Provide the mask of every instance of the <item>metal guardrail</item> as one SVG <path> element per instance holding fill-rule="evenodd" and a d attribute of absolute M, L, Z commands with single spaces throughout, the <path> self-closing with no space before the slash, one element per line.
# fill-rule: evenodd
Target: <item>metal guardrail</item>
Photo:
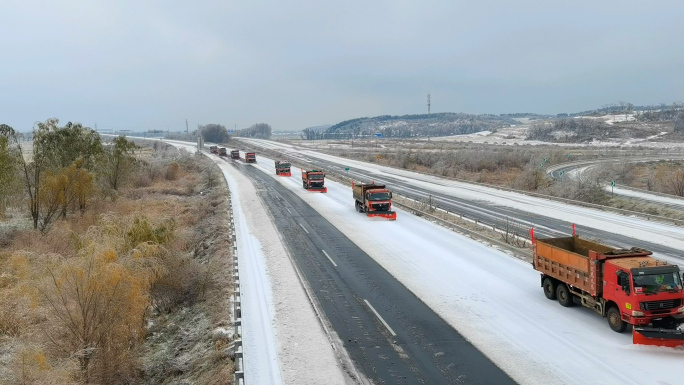
<path fill-rule="evenodd" d="M 241 300 L 241 289 L 239 275 L 238 258 L 235 228 L 234 221 L 232 201 L 232 195 L 229 195 L 228 201 L 229 205 L 229 228 L 231 233 L 231 237 L 233 257 L 233 277 L 234 281 L 233 302 L 233 316 L 234 338 L 233 342 L 235 370 L 234 377 L 234 384 L 245 384 L 244 371 L 244 358 L 242 340 Z"/>

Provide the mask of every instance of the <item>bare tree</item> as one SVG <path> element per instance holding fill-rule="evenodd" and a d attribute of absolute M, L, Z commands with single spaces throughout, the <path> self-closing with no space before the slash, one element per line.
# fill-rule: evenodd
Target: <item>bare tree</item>
<path fill-rule="evenodd" d="M 672 172 L 664 178 L 662 179 L 661 183 L 669 193 L 679 196 L 684 196 L 684 170 Z"/>

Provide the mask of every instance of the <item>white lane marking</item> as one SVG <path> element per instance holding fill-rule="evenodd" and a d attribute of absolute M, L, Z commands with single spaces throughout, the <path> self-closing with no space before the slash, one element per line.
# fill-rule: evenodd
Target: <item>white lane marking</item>
<path fill-rule="evenodd" d="M 299 224 L 302 229 L 308 234 L 309 234 L 308 229 L 307 231 L 305 227 L 304 229 L 304 227 L 301 223 Z"/>
<path fill-rule="evenodd" d="M 396 334 L 393 330 L 388 324 L 374 308 L 369 302 L 368 300 L 364 299 L 364 301 L 367 305 L 373 312 L 376 316 L 383 324 L 388 330 L 391 334 L 392 336 L 396 336 Z"/>
<path fill-rule="evenodd" d="M 285 207 L 287 211 L 291 214 L 293 213 L 288 209 L 290 208 Z"/>
<path fill-rule="evenodd" d="M 337 265 L 327 253 L 325 250 L 322 250 L 322 251 L 324 254 L 335 267 L 337 267 Z"/>

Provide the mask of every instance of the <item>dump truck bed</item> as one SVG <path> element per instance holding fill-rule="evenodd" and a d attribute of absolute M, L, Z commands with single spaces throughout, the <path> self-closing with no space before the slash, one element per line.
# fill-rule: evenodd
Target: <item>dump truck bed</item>
<path fill-rule="evenodd" d="M 534 246 L 534 254 L 533 263 L 534 269 L 584 291 L 593 296 L 601 295 L 602 289 L 603 271 L 602 266 L 604 260 L 617 258 L 624 259 L 630 257 L 640 257 L 650 255 L 650 251 L 637 248 L 627 249 L 618 249 L 574 236 L 556 238 L 536 239 Z"/>
<path fill-rule="evenodd" d="M 602 278 L 600 264 L 592 263 L 592 252 L 601 254 L 610 252 L 616 249 L 594 242 L 574 237 L 562 237 L 558 238 L 537 239 L 534 246 L 534 269 L 547 275 L 578 288 L 595 296 L 601 293 L 602 287 L 599 283 Z"/>
<path fill-rule="evenodd" d="M 357 201 L 364 202 L 365 200 L 365 192 L 376 189 L 385 189 L 385 185 L 365 184 L 353 184 L 353 196 Z"/>

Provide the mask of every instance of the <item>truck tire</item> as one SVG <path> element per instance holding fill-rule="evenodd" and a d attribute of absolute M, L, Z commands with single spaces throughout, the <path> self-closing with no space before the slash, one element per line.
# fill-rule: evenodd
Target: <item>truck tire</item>
<path fill-rule="evenodd" d="M 306 189 L 307 189 L 307 186 L 305 181 L 303 181 L 303 188 Z"/>
<path fill-rule="evenodd" d="M 626 330 L 627 323 L 622 320 L 620 312 L 618 308 L 613 306 L 607 310 L 606 317 L 610 327 L 613 331 L 618 333 L 622 333 Z"/>
<path fill-rule="evenodd" d="M 553 279 L 549 277 L 545 277 L 542 282 L 542 285 L 546 298 L 550 300 L 554 300 L 557 298 L 556 295 L 556 284 Z"/>
<path fill-rule="evenodd" d="M 355 208 L 356 212 L 360 212 L 359 202 L 357 201 L 355 201 Z"/>
<path fill-rule="evenodd" d="M 556 296 L 558 301 L 560 305 L 566 307 L 570 307 L 574 306 L 574 302 L 572 296 L 573 296 L 570 291 L 566 284 L 560 283 L 556 289 Z"/>

